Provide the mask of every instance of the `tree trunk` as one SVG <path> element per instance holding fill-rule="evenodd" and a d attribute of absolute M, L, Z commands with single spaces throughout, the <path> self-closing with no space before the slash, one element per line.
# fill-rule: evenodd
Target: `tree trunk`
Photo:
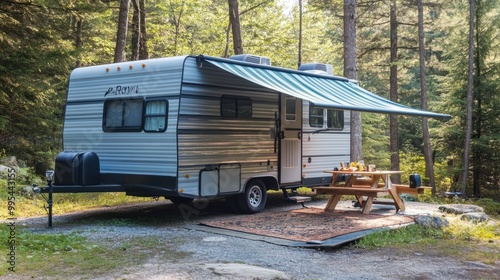
<path fill-rule="evenodd" d="M 357 79 L 356 52 L 356 24 L 357 20 L 356 7 L 356 0 L 344 0 L 344 16 L 343 20 L 344 24 L 344 77 L 351 79 Z M 351 132 L 350 139 L 351 143 L 350 152 L 351 161 L 357 161 L 362 159 L 362 150 L 361 127 L 361 115 L 359 111 L 351 111 Z"/>
<path fill-rule="evenodd" d="M 391 0 L 390 7 L 390 100 L 398 103 L 398 68 L 397 64 L 398 58 L 398 36 L 397 7 L 396 0 Z M 398 127 L 398 116 L 394 114 L 389 114 L 390 126 L 390 143 L 391 165 L 391 170 L 400 170 L 399 146 Z M 401 183 L 400 174 L 394 174 L 393 179 L 394 183 Z"/>
<path fill-rule="evenodd" d="M 426 89 L 425 56 L 424 32 L 423 25 L 423 7 L 422 0 L 417 0 L 418 12 L 418 34 L 419 54 L 420 74 L 421 96 L 422 109 L 427 111 L 427 94 Z M 424 146 L 424 154 L 426 170 L 426 176 L 429 180 L 429 184 L 432 188 L 432 193 L 435 195 L 436 191 L 432 155 L 432 149 L 430 144 L 430 140 L 428 124 L 428 120 L 425 116 L 422 119 L 423 142 Z"/>
<path fill-rule="evenodd" d="M 120 0 L 120 7 L 118 23 L 116 43 L 115 51 L 114 62 L 121 62 L 126 60 L 125 55 L 125 50 L 127 35 L 128 22 L 129 2 L 131 0 Z"/>
<path fill-rule="evenodd" d="M 475 120 L 475 129 L 474 138 L 479 140 L 482 137 L 483 117 L 481 86 L 481 68 L 482 70 L 480 48 L 482 41 L 480 43 L 479 34 L 482 16 L 480 9 L 482 9 L 482 4 L 479 0 L 475 6 L 475 37 L 477 49 L 475 47 L 475 60 L 476 78 L 473 82 L 475 90 L 476 110 L 477 113 L 474 114 Z M 473 183 L 473 194 L 476 198 L 481 196 L 480 185 L 480 179 L 483 168 L 487 170 L 488 167 L 484 168 L 480 148 L 476 145 L 472 147 Z"/>
<path fill-rule="evenodd" d="M 82 35 L 82 19 L 77 19 L 76 26 L 76 34 L 75 45 L 77 50 L 80 51 L 81 47 L 83 46 Z M 77 68 L 81 67 L 81 59 L 79 58 L 76 63 L 75 68 Z"/>
<path fill-rule="evenodd" d="M 473 86 L 474 78 L 473 80 L 474 46 L 474 24 L 475 4 L 475 0 L 469 0 L 469 31 L 468 74 L 467 92 L 466 105 L 466 121 L 465 138 L 464 147 L 463 168 L 460 182 L 460 186 L 462 193 L 466 193 L 465 192 L 467 186 L 468 176 L 469 163 L 470 151 L 470 147 L 472 131 L 472 122 L 473 90 Z"/>
<path fill-rule="evenodd" d="M 131 60 L 134 61 L 139 59 L 140 42 L 141 32 L 140 34 L 141 24 L 141 17 L 139 5 L 139 0 L 131 0 L 133 7 L 132 31 L 131 46 Z"/>
<path fill-rule="evenodd" d="M 238 0 L 228 0 L 229 12 L 229 17 L 232 28 L 233 40 L 233 46 L 234 54 L 243 54 L 243 48 L 242 37 L 241 33 L 240 22 L 238 6 Z"/>
<path fill-rule="evenodd" d="M 148 36 L 147 37 L 146 20 L 145 0 L 139 0 L 140 22 L 140 40 L 139 59 L 148 59 L 149 57 L 149 52 L 147 44 Z"/>
<path fill-rule="evenodd" d="M 302 0 L 299 0 L 299 27 L 298 54 L 298 67 L 300 67 L 302 62 L 302 28 L 303 10 L 303 5 Z"/>

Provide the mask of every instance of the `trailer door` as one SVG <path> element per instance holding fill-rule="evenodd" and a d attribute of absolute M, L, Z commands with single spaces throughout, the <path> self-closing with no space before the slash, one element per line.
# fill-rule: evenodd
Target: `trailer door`
<path fill-rule="evenodd" d="M 280 149 L 280 183 L 284 184 L 291 183 L 299 183 L 301 180 L 301 164 L 302 150 L 301 146 L 302 126 L 302 100 L 282 93 L 281 97 L 280 112 L 281 126 Z"/>

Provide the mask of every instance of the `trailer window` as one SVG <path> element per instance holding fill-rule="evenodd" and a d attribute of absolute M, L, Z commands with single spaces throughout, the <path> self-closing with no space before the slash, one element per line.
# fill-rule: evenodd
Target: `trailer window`
<path fill-rule="evenodd" d="M 344 129 L 344 110 L 327 109 L 319 108 L 315 106 L 310 103 L 309 116 L 309 122 L 311 127 L 327 128 L 332 129 Z M 325 121 L 325 114 L 326 116 L 326 124 Z"/>
<path fill-rule="evenodd" d="M 166 131 L 167 125 L 167 114 L 168 102 L 165 100 L 155 100 L 151 101 L 147 101 L 146 104 L 144 120 L 144 132 L 162 132 Z"/>
<path fill-rule="evenodd" d="M 327 109 L 327 128 L 339 129 L 343 129 L 344 125 L 344 114 L 343 110 L 339 110 Z"/>
<path fill-rule="evenodd" d="M 313 127 L 323 127 L 323 119 L 324 121 L 323 109 L 312 106 L 310 106 L 309 114 L 309 118 L 310 126 Z"/>
<path fill-rule="evenodd" d="M 106 100 L 104 104 L 103 121 L 103 130 L 107 132 L 118 131 L 142 131 L 143 100 L 144 99 L 116 99 L 114 100 Z"/>
<path fill-rule="evenodd" d="M 292 98 L 288 97 L 286 99 L 285 109 L 286 113 L 286 118 L 287 122 L 289 120 L 291 121 L 296 120 L 296 98 Z"/>
<path fill-rule="evenodd" d="M 221 97 L 221 116 L 224 118 L 252 118 L 252 99 L 245 97 L 227 96 L 225 95 Z"/>

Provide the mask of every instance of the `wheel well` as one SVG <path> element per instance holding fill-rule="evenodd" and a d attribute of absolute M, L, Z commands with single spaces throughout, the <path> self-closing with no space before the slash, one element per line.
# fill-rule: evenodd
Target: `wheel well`
<path fill-rule="evenodd" d="M 279 187 L 276 178 L 272 177 L 273 176 L 270 176 L 266 177 L 258 177 L 250 178 L 247 182 L 247 183 L 251 180 L 255 179 L 257 180 L 261 180 L 265 185 L 267 190 L 279 190 Z"/>

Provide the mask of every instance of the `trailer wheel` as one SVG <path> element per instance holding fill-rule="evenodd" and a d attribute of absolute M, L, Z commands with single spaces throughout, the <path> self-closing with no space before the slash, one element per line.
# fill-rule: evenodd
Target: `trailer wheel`
<path fill-rule="evenodd" d="M 237 196 L 237 205 L 240 212 L 250 214 L 261 212 L 264 208 L 267 200 L 267 190 L 265 184 L 260 180 L 254 179 L 256 180 L 250 180 L 247 184 L 245 188 L 245 192 Z"/>
<path fill-rule="evenodd" d="M 185 204 L 189 204 L 194 200 L 193 198 L 181 197 L 168 197 L 169 200 L 176 205 Z"/>

